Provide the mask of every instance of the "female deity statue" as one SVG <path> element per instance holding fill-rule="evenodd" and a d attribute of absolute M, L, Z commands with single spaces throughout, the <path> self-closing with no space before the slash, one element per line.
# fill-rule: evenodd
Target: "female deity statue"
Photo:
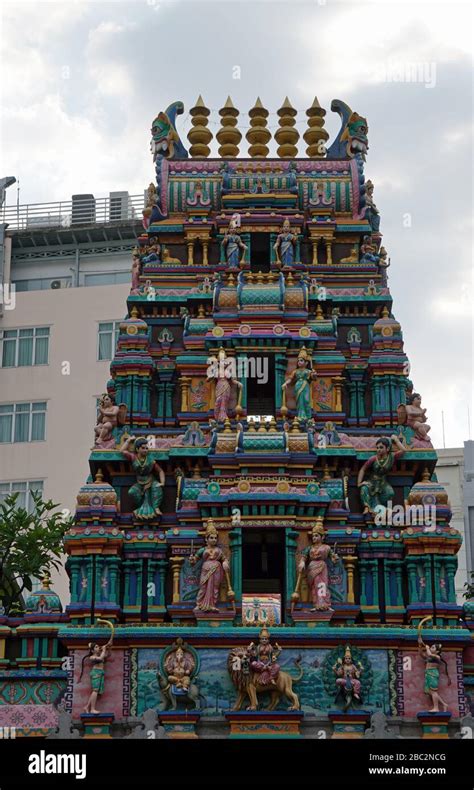
<path fill-rule="evenodd" d="M 232 385 L 235 384 L 239 388 L 238 405 L 237 412 L 240 408 L 240 404 L 242 391 L 242 384 L 237 379 L 233 377 L 234 359 L 228 359 L 224 348 L 222 346 L 218 352 L 217 359 L 213 357 L 208 374 L 208 379 L 216 378 L 214 410 L 214 418 L 218 421 L 223 421 L 227 419 L 229 415 L 229 406 L 232 390 Z"/>
<path fill-rule="evenodd" d="M 405 448 L 395 434 L 389 438 L 383 437 L 376 441 L 376 455 L 370 457 L 362 466 L 359 471 L 357 484 L 360 489 L 360 496 L 364 509 L 364 513 L 376 514 L 380 508 L 386 508 L 388 502 L 394 498 L 394 490 L 387 481 L 387 476 L 392 470 L 396 460 L 404 454 Z M 392 442 L 398 448 L 398 452 L 392 452 Z"/>
<path fill-rule="evenodd" d="M 371 226 L 372 232 L 378 232 L 380 228 L 380 214 L 373 199 L 374 184 L 370 179 L 366 183 L 366 195 L 365 200 L 367 208 L 366 211 L 366 218 Z"/>
<path fill-rule="evenodd" d="M 353 663 L 350 649 L 348 645 L 345 650 L 344 659 L 339 658 L 332 668 L 336 676 L 336 686 L 347 693 L 347 691 L 352 691 L 354 698 L 360 701 L 361 697 L 361 683 L 360 678 L 363 670 L 360 661 L 357 665 Z"/>
<path fill-rule="evenodd" d="M 451 680 L 448 673 L 447 662 L 442 656 L 442 646 L 439 642 L 429 646 L 424 643 L 421 634 L 421 629 L 424 622 L 432 617 L 426 617 L 418 624 L 418 645 L 419 653 L 425 662 L 425 669 L 424 692 L 431 697 L 433 705 L 429 712 L 439 712 L 439 702 L 443 707 L 444 712 L 448 710 L 448 705 L 442 698 L 439 693 L 440 666 L 443 662 L 448 685 L 451 685 Z"/>
<path fill-rule="evenodd" d="M 102 648 L 96 643 L 88 643 L 89 653 L 82 660 L 80 677 L 78 682 L 80 683 L 83 675 L 85 662 L 88 661 L 91 667 L 90 671 L 91 693 L 84 709 L 84 713 L 91 713 L 96 714 L 100 712 L 95 708 L 98 696 L 103 694 L 105 682 L 105 670 L 104 665 L 108 655 L 108 651 L 111 647 L 113 643 L 113 625 L 107 621 L 102 621 L 107 623 L 112 628 L 110 639 Z"/>
<path fill-rule="evenodd" d="M 405 406 L 406 414 L 406 422 L 407 426 L 413 429 L 417 438 L 426 441 L 428 440 L 428 434 L 431 428 L 427 423 L 426 412 L 426 408 L 421 408 L 421 395 L 417 393 L 413 393 L 407 397 L 407 405 Z"/>
<path fill-rule="evenodd" d="M 277 642 L 274 648 L 270 641 L 270 633 L 265 627 L 260 631 L 259 640 L 257 647 L 253 642 L 247 647 L 247 652 L 250 657 L 250 667 L 253 672 L 257 673 L 258 677 L 258 684 L 265 686 L 276 686 L 276 680 L 280 671 L 280 666 L 276 661 L 281 652 L 281 649 Z"/>
<path fill-rule="evenodd" d="M 108 449 L 113 449 L 116 445 L 113 435 L 113 430 L 119 425 L 125 425 L 127 408 L 125 404 L 116 405 L 114 397 L 105 392 L 101 398 L 99 403 L 97 424 L 94 430 L 95 434 L 95 448 Z"/>
<path fill-rule="evenodd" d="M 229 266 L 238 266 L 243 260 L 247 247 L 241 239 L 238 232 L 236 219 L 232 217 L 229 223 L 229 227 L 226 231 L 221 244 L 225 255 L 226 260 Z M 243 251 L 242 259 L 240 257 L 239 250 Z"/>
<path fill-rule="evenodd" d="M 163 496 L 163 488 L 165 484 L 165 475 L 161 466 L 148 456 L 148 441 L 143 437 L 135 440 L 135 437 L 129 437 L 121 447 L 122 455 L 129 460 L 136 475 L 136 482 L 128 492 L 137 508 L 133 512 L 137 520 L 143 521 L 150 520 L 161 514 L 160 506 Z M 135 452 L 130 452 L 129 448 L 132 442 L 135 442 Z"/>
<path fill-rule="evenodd" d="M 132 255 L 132 263 L 131 286 L 130 294 L 138 294 L 140 285 L 139 280 L 141 272 L 141 261 L 139 256 L 138 251 L 134 251 Z"/>
<path fill-rule="evenodd" d="M 234 592 L 230 589 L 229 564 L 222 549 L 218 547 L 218 532 L 211 520 L 208 521 L 205 537 L 206 546 L 200 549 L 189 557 L 189 561 L 192 566 L 199 560 L 203 560 L 201 569 L 195 610 L 205 612 L 218 611 L 217 605 L 220 585 L 225 577 L 228 585 L 228 597 L 232 598 Z"/>
<path fill-rule="evenodd" d="M 331 610 L 331 598 L 329 588 L 328 568 L 327 561 L 329 556 L 334 563 L 339 559 L 338 555 L 324 542 L 325 531 L 322 522 L 322 518 L 318 518 L 317 523 L 313 528 L 310 535 L 312 545 L 305 549 L 301 560 L 298 566 L 298 571 L 300 575 L 306 573 L 309 588 L 314 606 L 311 611 L 324 611 Z M 301 576 L 299 576 L 297 586 L 298 587 Z"/>
<path fill-rule="evenodd" d="M 294 264 L 295 254 L 295 248 L 297 236 L 291 232 L 291 228 L 289 219 L 285 219 L 280 232 L 277 237 L 274 247 L 277 263 L 285 266 Z"/>
<path fill-rule="evenodd" d="M 312 363 L 311 356 L 303 345 L 298 355 L 297 362 L 297 366 L 288 379 L 282 384 L 283 394 L 283 404 L 286 409 L 286 388 L 289 384 L 294 383 L 294 387 L 297 409 L 297 416 L 300 421 L 305 421 L 312 418 L 311 385 L 311 381 L 317 377 L 316 371 L 312 368 Z"/>

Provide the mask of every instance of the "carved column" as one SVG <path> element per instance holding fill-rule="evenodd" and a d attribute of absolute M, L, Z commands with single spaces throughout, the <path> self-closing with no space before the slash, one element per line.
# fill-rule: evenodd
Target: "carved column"
<path fill-rule="evenodd" d="M 191 239 L 186 242 L 187 243 L 188 259 L 187 261 L 188 265 L 194 265 L 194 239 Z"/>
<path fill-rule="evenodd" d="M 360 578 L 360 602 L 361 606 L 366 606 L 367 604 L 366 584 L 367 570 L 367 562 L 365 559 L 361 561 L 359 566 Z"/>
<path fill-rule="evenodd" d="M 183 557 L 173 556 L 170 558 L 170 562 L 172 573 L 172 603 L 180 603 L 180 575 L 181 567 L 184 561 Z"/>
<path fill-rule="evenodd" d="M 344 556 L 343 561 L 346 568 L 347 576 L 347 603 L 355 604 L 354 581 L 354 576 L 355 568 L 357 561 L 357 557 L 352 555 L 348 556 Z"/>
<path fill-rule="evenodd" d="M 327 260 L 327 265 L 332 265 L 333 262 L 332 257 L 332 239 L 327 237 L 324 240 L 326 248 Z"/>
<path fill-rule="evenodd" d="M 181 412 L 189 412 L 189 390 L 191 382 L 191 377 L 182 376 L 179 380 L 181 391 Z"/>
<path fill-rule="evenodd" d="M 342 412 L 342 387 L 345 381 L 344 377 L 340 376 L 336 376 L 332 377 L 332 381 L 334 389 L 333 392 L 333 410 L 336 412 Z"/>
<path fill-rule="evenodd" d="M 208 240 L 202 240 L 203 256 L 203 260 L 202 262 L 204 266 L 208 266 Z"/>

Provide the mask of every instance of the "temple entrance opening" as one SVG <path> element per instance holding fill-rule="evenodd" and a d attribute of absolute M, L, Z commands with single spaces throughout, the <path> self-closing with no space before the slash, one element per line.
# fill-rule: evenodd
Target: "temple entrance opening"
<path fill-rule="evenodd" d="M 250 268 L 252 272 L 269 272 L 270 270 L 271 253 L 270 248 L 270 233 L 252 233 L 251 236 L 250 261 Z"/>
<path fill-rule="evenodd" d="M 247 416 L 259 416 L 263 418 L 266 416 L 274 416 L 276 411 L 275 402 L 275 364 L 274 355 L 248 355 L 247 362 Z"/>
<path fill-rule="evenodd" d="M 273 529 L 255 529 L 249 528 L 243 530 L 242 541 L 242 591 L 244 596 L 252 596 L 260 602 L 255 609 L 259 610 L 258 619 L 274 618 L 270 614 L 270 610 L 275 611 L 275 598 L 278 602 L 279 613 L 283 622 L 284 617 L 285 573 L 285 531 Z"/>

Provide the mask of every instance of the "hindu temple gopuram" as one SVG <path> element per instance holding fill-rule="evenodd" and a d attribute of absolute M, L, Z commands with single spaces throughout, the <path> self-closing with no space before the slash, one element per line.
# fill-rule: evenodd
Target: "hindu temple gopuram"
<path fill-rule="evenodd" d="M 0 661 L 9 678 L 9 697 L 0 701 L 15 706 L 19 733 L 54 735 L 57 726 L 70 737 L 136 737 L 152 728 L 158 737 L 185 738 L 307 737 L 459 737 L 462 718 L 471 714 L 469 690 L 474 680 L 473 605 L 456 602 L 454 579 L 461 536 L 452 526 L 447 493 L 436 479 L 436 453 L 429 438 L 429 392 L 417 393 L 388 284 L 390 257 L 381 240 L 383 224 L 365 168 L 369 149 L 367 120 L 337 99 L 330 106 L 340 117 L 340 130 L 332 143 L 325 128 L 326 110 L 314 99 L 301 140 L 296 124 L 297 110 L 285 98 L 273 134 L 268 127 L 268 113 L 259 98 L 241 123 L 249 125 L 244 138 L 239 128 L 239 113 L 229 97 L 219 112 L 215 157 L 211 156 L 210 111 L 200 96 L 192 109 L 187 148 L 178 128 L 183 105 L 177 101 L 153 119 L 150 167 L 142 230 L 131 253 L 131 289 L 95 426 L 83 425 L 91 434 L 90 477 L 78 493 L 75 522 L 65 538 L 71 599 L 64 612 L 46 578 L 43 589 L 29 596 L 25 614 L 14 624 L 23 649 L 16 662 Z M 9 626 L 0 619 L 0 640 L 8 641 Z M 277 155 L 269 157 L 272 133 Z"/>

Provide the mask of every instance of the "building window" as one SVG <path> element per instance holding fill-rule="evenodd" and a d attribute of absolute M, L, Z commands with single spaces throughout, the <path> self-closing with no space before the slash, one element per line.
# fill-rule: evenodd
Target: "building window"
<path fill-rule="evenodd" d="M 14 443 L 40 441 L 45 440 L 45 427 L 47 402 L 32 402 L 24 403 L 4 404 L 0 405 L 0 443 Z"/>
<path fill-rule="evenodd" d="M 25 508 L 28 512 L 32 512 L 34 505 L 34 501 L 32 496 L 32 492 L 43 494 L 44 481 L 40 480 L 34 481 L 8 482 L 0 482 L 0 503 L 4 501 L 6 497 L 12 494 L 18 493 L 18 497 L 16 501 L 16 507 Z"/>
<path fill-rule="evenodd" d="M 3 368 L 10 367 L 18 367 L 38 365 L 47 365 L 49 357 L 49 345 L 50 327 L 32 327 L 30 328 L 20 329 L 0 330 L 1 356 L 1 365 Z"/>
<path fill-rule="evenodd" d="M 119 329 L 120 321 L 116 321 L 112 322 L 103 322 L 99 323 L 98 332 L 98 360 L 111 360 L 114 355 L 119 333 Z"/>
<path fill-rule="evenodd" d="M 94 286 L 129 283 L 131 277 L 129 269 L 125 271 L 113 272 L 105 272 L 94 274 L 85 274 L 84 281 L 84 286 Z"/>

